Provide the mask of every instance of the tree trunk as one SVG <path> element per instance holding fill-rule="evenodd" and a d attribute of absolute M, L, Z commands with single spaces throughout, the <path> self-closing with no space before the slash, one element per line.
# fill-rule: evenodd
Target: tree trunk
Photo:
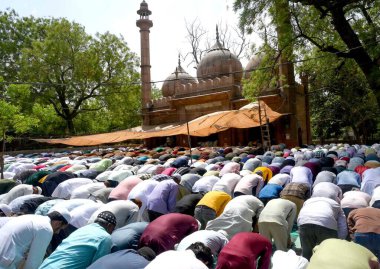
<path fill-rule="evenodd" d="M 75 129 L 74 125 L 73 120 L 72 118 L 67 118 L 66 121 L 68 130 L 70 135 L 74 135 L 75 133 Z"/>
<path fill-rule="evenodd" d="M 356 142 L 357 143 L 361 144 L 360 134 L 359 131 L 355 125 L 352 125 L 351 127 L 354 133 L 355 138 Z"/>
<path fill-rule="evenodd" d="M 373 91 L 376 97 L 378 105 L 380 106 L 380 68 L 371 58 L 361 43 L 357 35 L 353 30 L 351 26 L 345 17 L 344 13 L 343 8 L 334 8 L 336 9 L 331 9 L 332 23 L 343 41 L 346 44 L 350 51 L 350 53 L 364 74 L 368 83 Z"/>
<path fill-rule="evenodd" d="M 3 130 L 2 139 L 3 139 L 2 142 L 2 147 L 0 159 L 0 163 L 1 179 L 5 178 L 4 177 L 4 162 L 5 146 L 5 130 Z"/>

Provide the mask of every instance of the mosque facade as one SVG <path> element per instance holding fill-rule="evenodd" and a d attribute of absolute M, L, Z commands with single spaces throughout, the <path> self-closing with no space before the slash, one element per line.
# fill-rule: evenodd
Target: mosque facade
<path fill-rule="evenodd" d="M 150 56 L 150 49 L 149 32 L 154 23 L 148 18 L 151 13 L 147 3 L 143 0 L 137 13 L 141 16 L 135 23 L 140 28 L 141 44 L 141 71 L 142 91 L 141 95 L 143 124 L 145 129 L 154 128 L 163 128 L 173 125 L 185 123 L 194 119 L 218 111 L 237 110 L 251 102 L 244 98 L 242 84 L 243 74 L 246 78 L 257 68 L 260 62 L 260 58 L 256 56 L 251 59 L 245 68 L 234 54 L 222 46 L 217 33 L 215 43 L 207 52 L 197 67 L 197 77 L 195 78 L 188 74 L 181 65 L 180 59 L 172 74 L 171 73 L 166 79 L 162 86 L 162 98 L 155 100 L 151 99 Z M 311 142 L 310 124 L 309 119 L 307 77 L 301 76 L 301 84 L 295 82 L 293 64 L 288 62 L 281 63 L 281 58 L 278 73 L 286 79 L 279 82 L 278 88 L 262 91 L 258 99 L 264 101 L 272 110 L 284 114 L 281 118 L 270 124 L 270 131 L 272 144 L 284 143 L 288 146 L 295 146 Z M 179 135 L 169 138 L 162 138 L 146 139 L 146 145 L 151 147 L 166 143 L 187 146 L 190 142 L 192 146 L 198 146 L 201 142 L 212 141 L 214 146 L 239 145 L 246 145 L 250 142 L 260 141 L 260 128 L 253 128 L 241 129 L 232 128 L 207 137 L 196 137 L 192 136 L 189 142 L 187 136 Z"/>

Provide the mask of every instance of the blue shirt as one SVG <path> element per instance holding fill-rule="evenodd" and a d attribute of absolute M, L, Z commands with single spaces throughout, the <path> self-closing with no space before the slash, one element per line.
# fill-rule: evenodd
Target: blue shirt
<path fill-rule="evenodd" d="M 144 257 L 138 254 L 136 250 L 127 249 L 125 250 L 121 250 L 111 254 L 105 256 L 101 258 L 92 264 L 88 269 L 103 269 L 107 268 L 118 269 L 126 269 L 124 268 L 133 269 L 142 269 L 146 267 L 149 263 Z"/>
<path fill-rule="evenodd" d="M 260 191 L 259 196 L 259 198 L 278 198 L 280 193 L 282 190 L 283 189 L 282 186 L 275 184 L 268 184 Z"/>
<path fill-rule="evenodd" d="M 149 223 L 147 222 L 136 222 L 127 225 L 114 231 L 111 236 L 113 244 L 112 251 L 113 252 L 124 249 L 137 249 L 138 247 L 139 241 L 142 234 Z"/>
<path fill-rule="evenodd" d="M 98 259 L 110 253 L 112 243 L 111 236 L 103 227 L 96 223 L 92 223 L 77 230 L 64 240 L 62 242 L 58 247 L 42 264 L 39 268 L 42 269 L 84 269 Z"/>
<path fill-rule="evenodd" d="M 337 175 L 337 185 L 352 185 L 358 187 L 360 187 L 360 176 L 358 173 L 351 171 L 343 171 Z"/>

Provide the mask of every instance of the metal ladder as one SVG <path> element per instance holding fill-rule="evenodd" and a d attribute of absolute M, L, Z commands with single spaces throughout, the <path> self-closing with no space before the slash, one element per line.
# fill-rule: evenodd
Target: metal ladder
<path fill-rule="evenodd" d="M 271 141 L 269 125 L 269 120 L 267 116 L 266 110 L 266 106 L 262 104 L 260 100 L 258 100 L 259 110 L 259 119 L 261 135 L 261 139 L 264 150 L 268 151 L 271 147 Z"/>

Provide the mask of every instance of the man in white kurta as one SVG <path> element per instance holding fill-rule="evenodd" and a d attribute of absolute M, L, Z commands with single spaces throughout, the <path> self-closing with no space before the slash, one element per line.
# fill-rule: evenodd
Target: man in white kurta
<path fill-rule="evenodd" d="M 89 184 L 94 183 L 94 181 L 88 178 L 72 178 L 67 180 L 60 183 L 55 189 L 52 194 L 52 197 L 55 197 L 65 199 L 69 199 L 73 191 L 79 187 L 85 185 Z"/>
<path fill-rule="evenodd" d="M 177 251 L 183 251 L 187 249 L 190 245 L 194 243 L 199 242 L 203 243 L 205 246 L 209 247 L 213 255 L 218 256 L 219 253 L 222 249 L 229 241 L 225 235 L 225 232 L 221 230 L 222 231 L 204 230 L 199 230 L 183 238 L 176 248 Z"/>
<path fill-rule="evenodd" d="M 42 191 L 40 187 L 35 187 L 31 185 L 23 184 L 21 184 L 14 187 L 7 193 L 1 198 L 0 203 L 7 204 L 8 204 L 12 201 L 17 198 L 25 195 L 36 194 L 41 194 Z"/>
<path fill-rule="evenodd" d="M 191 250 L 181 251 L 176 251 L 171 250 L 163 252 L 159 255 L 144 268 L 149 269 L 163 269 L 161 268 L 170 269 L 179 269 L 177 268 L 186 269 L 207 269 L 208 267 L 201 261 L 197 259 L 195 255 Z"/>
<path fill-rule="evenodd" d="M 114 214 L 117 220 L 117 224 L 115 228 L 116 229 L 117 229 L 126 225 L 137 221 L 139 208 L 136 204 L 131 201 L 127 200 L 128 201 L 122 200 L 115 200 L 101 206 L 98 210 L 93 213 L 88 223 L 93 223 L 96 218 L 99 214 L 100 213 L 104 211 L 109 211 Z"/>
<path fill-rule="evenodd" d="M 54 232 L 59 232 L 59 230 L 65 227 L 70 218 L 68 212 L 66 211 L 61 216 L 64 221 L 51 220 L 50 216 L 26 215 L 11 218 L 0 230 L 0 236 L 1 240 L 0 249 L 0 268 L 5 269 L 16 269 L 23 263 L 23 269 L 37 269 L 41 264 L 48 246 L 52 238 Z M 63 217 L 64 214 L 67 217 Z"/>
<path fill-rule="evenodd" d="M 155 187 L 160 182 L 158 182 L 154 180 L 145 180 L 135 186 L 130 192 L 128 196 L 128 200 L 132 200 L 135 201 L 142 203 L 141 204 L 138 215 L 138 221 L 145 221 L 149 222 L 149 219 L 146 208 L 147 208 L 148 197 Z"/>

